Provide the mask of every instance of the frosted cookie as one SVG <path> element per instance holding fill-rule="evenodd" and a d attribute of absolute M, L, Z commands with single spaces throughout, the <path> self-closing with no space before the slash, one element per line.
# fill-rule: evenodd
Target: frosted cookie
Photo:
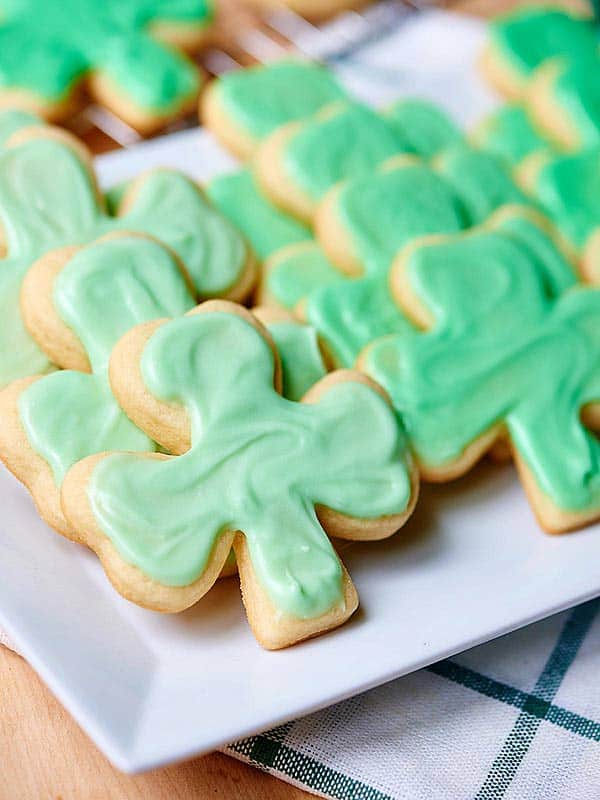
<path fill-rule="evenodd" d="M 550 142 L 540 134 L 531 121 L 526 109 L 519 105 L 504 105 L 489 115 L 470 132 L 469 140 L 474 146 L 494 155 L 500 158 L 512 167 L 516 167 L 526 158 L 539 153 L 545 153 L 552 150 Z"/>
<path fill-rule="evenodd" d="M 312 20 L 322 20 L 344 11 L 356 10 L 368 4 L 372 0 L 243 0 L 248 4 L 261 9 L 272 10 L 287 8 L 296 13 Z"/>
<path fill-rule="evenodd" d="M 458 131 L 444 114 L 430 103 L 412 100 L 399 102 L 388 112 L 380 113 L 358 103 L 338 103 L 328 106 L 312 118 L 282 126 L 264 141 L 257 151 L 255 163 L 255 173 L 260 186 L 273 202 L 287 212 L 307 222 L 311 222 L 319 202 L 330 188 L 343 180 L 369 174 L 382 163 L 398 153 L 408 152 L 428 157 L 460 138 Z"/>
<path fill-rule="evenodd" d="M 182 174 L 172 170 L 153 170 L 132 181 L 121 198 L 116 215 L 106 214 L 87 152 L 78 141 L 64 132 L 42 126 L 21 128 L 8 139 L 0 152 L 0 217 L 5 255 L 0 262 L 0 311 L 3 321 L 0 331 L 0 387 L 14 379 L 48 371 L 52 365 L 24 328 L 19 308 L 19 295 L 22 280 L 32 263 L 49 251 L 62 246 L 88 243 L 113 230 L 131 230 L 149 233 L 173 248 L 184 264 L 193 281 L 196 293 L 203 297 L 221 295 L 241 300 L 251 290 L 254 279 L 254 266 L 246 244 L 232 225 L 210 206 L 198 187 Z"/>
<path fill-rule="evenodd" d="M 280 648 L 340 625 L 353 613 L 358 603 L 356 592 L 325 532 L 351 539 L 379 539 L 394 532 L 409 516 L 416 494 L 416 480 L 402 434 L 392 410 L 376 386 L 355 372 L 334 373 L 318 383 L 301 404 L 283 399 L 279 393 L 280 367 L 276 353 L 264 329 L 245 309 L 213 300 L 183 318 L 140 325 L 124 337 L 113 352 L 110 368 L 111 386 L 129 417 L 151 437 L 178 455 L 107 453 L 82 460 L 68 472 L 62 487 L 62 508 L 75 531 L 97 553 L 112 583 L 128 599 L 156 610 L 175 612 L 191 606 L 211 588 L 233 544 L 239 569 L 243 599 L 252 629 L 263 647 Z"/>
<path fill-rule="evenodd" d="M 266 303 L 294 311 L 299 318 L 305 320 L 318 334 L 329 361 L 338 367 L 352 367 L 362 349 L 375 338 L 408 329 L 410 325 L 391 297 L 386 276 L 351 278 L 331 264 L 320 247 L 315 242 L 299 244 L 282 249 L 266 262 L 260 294 Z"/>
<path fill-rule="evenodd" d="M 385 111 L 385 117 L 388 123 L 401 138 L 403 151 L 414 154 L 425 159 L 431 159 L 445 149 L 459 143 L 463 137 L 462 132 L 445 111 L 439 106 L 431 102 L 418 98 L 409 98 L 398 101 Z"/>
<path fill-rule="evenodd" d="M 600 58 L 595 50 L 586 57 L 582 54 L 577 60 L 553 59 L 543 64 L 535 73 L 530 83 L 527 96 L 530 113 L 537 126 L 559 147 L 569 150 L 575 150 L 600 144 L 600 89 L 598 78 L 600 67 Z"/>
<path fill-rule="evenodd" d="M 470 225 L 478 225 L 487 220 L 491 214 L 504 205 L 527 205 L 531 203 L 530 197 L 521 190 L 507 165 L 493 154 L 475 150 L 465 145 L 458 145 L 444 151 L 435 161 L 435 166 L 440 173 L 451 184 L 460 200 Z"/>
<path fill-rule="evenodd" d="M 289 400 L 300 401 L 311 388 L 328 373 L 327 362 L 314 327 L 302 323 L 289 312 L 271 307 L 263 306 L 251 309 L 253 314 L 267 329 L 275 345 L 281 364 L 281 394 Z"/>
<path fill-rule="evenodd" d="M 182 48 L 195 48 L 202 42 L 213 16 L 212 3 L 204 0 L 191 4 L 185 0 L 176 0 L 167 4 L 159 0 L 135 0 L 125 3 L 113 2 L 99 4 L 93 0 L 71 0 L 59 3 L 46 0 L 23 0 L 4 9 L 0 31 L 0 106 L 23 106 L 51 120 L 65 119 L 76 106 L 76 91 L 83 82 L 94 97 L 128 123 L 142 132 L 150 132 L 176 115 L 193 107 L 201 84 L 201 76 L 194 64 L 181 52 Z"/>
<path fill-rule="evenodd" d="M 209 183 L 206 190 L 209 198 L 217 209 L 243 233 L 259 260 L 263 261 L 283 247 L 312 239 L 312 234 L 308 228 L 276 207 L 263 195 L 249 170 L 245 169 L 236 172 L 219 176 Z"/>
<path fill-rule="evenodd" d="M 597 36 L 591 20 L 572 15 L 558 8 L 525 5 L 491 23 L 489 31 L 489 42 L 482 58 L 481 65 L 485 76 L 501 93 L 514 100 L 523 97 L 534 71 L 548 59 L 559 56 L 569 59 L 576 59 L 597 49 Z"/>
<path fill-rule="evenodd" d="M 386 387 L 403 419 L 423 477 L 440 482 L 463 474 L 500 438 L 509 437 L 519 471 L 534 510 L 543 527 L 552 532 L 564 531 L 596 519 L 600 513 L 600 444 L 581 422 L 580 413 L 594 408 L 600 397 L 600 293 L 577 286 L 576 273 L 540 228 L 522 221 L 507 228 L 500 220 L 484 231 L 414 244 L 398 257 L 393 268 L 392 282 L 396 298 L 421 332 L 411 337 L 392 336 L 372 344 L 361 356 L 360 366 Z"/>
<path fill-rule="evenodd" d="M 450 184 L 425 163 L 411 157 L 403 157 L 390 163 L 371 175 L 346 181 L 328 194 L 319 207 L 315 220 L 317 236 L 331 262 L 350 276 L 387 272 L 394 255 L 413 238 L 434 233 L 453 233 L 469 225 L 460 199 Z"/>
<path fill-rule="evenodd" d="M 65 472 L 83 457 L 108 450 L 150 451 L 155 449 L 155 443 L 131 422 L 114 399 L 108 381 L 108 360 L 113 346 L 124 333 L 136 324 L 157 318 L 182 315 L 196 304 L 189 282 L 174 254 L 152 239 L 127 233 L 117 233 L 84 248 L 67 247 L 50 252 L 33 265 L 24 282 L 22 297 L 23 312 L 29 328 L 52 361 L 65 369 L 43 377 L 35 376 L 15 381 L 0 393 L 0 456 L 5 464 L 29 489 L 43 519 L 61 534 L 75 539 L 60 509 L 60 488 Z"/>
<path fill-rule="evenodd" d="M 309 62 L 287 60 L 229 72 L 213 82 L 204 94 L 201 109 L 201 122 L 230 150 L 240 158 L 247 159 L 254 153 L 259 143 L 281 125 L 310 116 L 332 102 L 345 99 L 345 93 L 328 69 Z"/>
<path fill-rule="evenodd" d="M 576 154 L 534 159 L 530 165 L 525 164 L 521 172 L 529 190 L 578 256 L 580 268 L 584 277 L 596 283 L 600 278 L 600 146 Z"/>

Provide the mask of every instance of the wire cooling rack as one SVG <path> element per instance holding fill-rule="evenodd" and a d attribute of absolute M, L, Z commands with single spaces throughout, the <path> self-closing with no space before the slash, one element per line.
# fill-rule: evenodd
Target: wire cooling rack
<path fill-rule="evenodd" d="M 332 64 L 380 37 L 422 9 L 435 4 L 421 0 L 415 0 L 410 4 L 401 0 L 382 0 L 367 6 L 362 11 L 344 11 L 322 24 L 312 23 L 290 10 L 283 8 L 263 13 L 234 10 L 232 0 L 225 7 L 217 24 L 215 44 L 204 50 L 196 60 L 208 75 L 216 76 L 231 70 L 256 63 L 267 63 L 282 57 L 286 53 L 295 52 L 314 60 Z M 90 103 L 67 122 L 68 127 L 88 144 L 94 152 L 101 152 L 119 147 L 127 147 L 137 143 L 142 139 L 140 134 L 102 106 Z M 191 114 L 170 124 L 160 133 L 169 133 L 197 125 L 196 114 Z M 228 25 L 228 10 L 231 6 L 236 25 Z"/>

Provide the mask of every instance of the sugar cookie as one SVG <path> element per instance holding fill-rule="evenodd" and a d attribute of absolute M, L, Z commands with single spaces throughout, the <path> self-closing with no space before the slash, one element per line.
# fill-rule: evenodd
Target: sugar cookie
<path fill-rule="evenodd" d="M 396 530 L 411 512 L 417 485 L 402 433 L 384 396 L 358 372 L 333 373 L 315 386 L 302 405 L 285 400 L 277 393 L 280 364 L 263 327 L 244 308 L 213 300 L 183 318 L 139 326 L 124 337 L 113 352 L 110 368 L 111 386 L 128 415 L 153 438 L 180 455 L 108 453 L 82 460 L 67 473 L 62 490 L 63 510 L 74 529 L 99 556 L 110 579 L 121 593 L 135 602 L 162 611 L 180 611 L 197 601 L 213 584 L 233 543 L 249 621 L 258 640 L 267 648 L 281 648 L 344 623 L 357 606 L 356 591 L 324 532 L 356 539 L 382 538 Z"/>
<path fill-rule="evenodd" d="M 207 185 L 207 193 L 214 206 L 243 233 L 256 255 L 262 262 L 277 251 L 286 246 L 311 239 L 312 235 L 309 229 L 274 206 L 263 194 L 257 186 L 250 170 L 244 169 L 236 172 L 222 175 L 215 178 Z"/>
<path fill-rule="evenodd" d="M 65 472 L 82 457 L 107 450 L 149 451 L 156 449 L 154 443 L 128 419 L 113 397 L 108 381 L 108 360 L 113 346 L 120 336 L 136 324 L 161 317 L 182 315 L 196 304 L 187 279 L 173 253 L 150 238 L 123 232 L 116 233 L 83 248 L 68 247 L 49 252 L 32 266 L 24 281 L 22 293 L 23 314 L 28 327 L 53 362 L 66 368 L 51 375 L 26 378 L 13 382 L 0 393 L 0 456 L 9 469 L 28 487 L 43 519 L 65 536 L 73 537 L 60 508 L 60 488 Z"/>
<path fill-rule="evenodd" d="M 287 60 L 259 66 L 226 73 L 210 85 L 204 94 L 201 109 L 201 122 L 230 150 L 240 158 L 247 159 L 254 153 L 260 142 L 281 125 L 310 116 L 330 103 L 345 98 L 345 93 L 330 71 L 313 63 L 296 60 Z"/>
<path fill-rule="evenodd" d="M 246 244 L 233 226 L 209 205 L 199 188 L 182 174 L 172 170 L 154 170 L 146 173 L 130 183 L 120 202 L 116 216 L 107 214 L 92 171 L 90 158 L 82 144 L 65 132 L 43 126 L 25 127 L 9 137 L 0 153 L 0 218 L 5 254 L 0 271 L 0 311 L 3 321 L 0 331 L 0 387 L 14 379 L 48 371 L 52 365 L 24 329 L 19 308 L 19 294 L 22 280 L 31 264 L 45 253 L 58 247 L 88 243 L 113 230 L 133 230 L 152 234 L 175 250 L 191 276 L 198 294 L 205 297 L 218 295 L 241 299 L 247 295 L 254 281 L 254 266 Z"/>
<path fill-rule="evenodd" d="M 510 99 L 517 100 L 524 96 L 533 73 L 545 60 L 558 56 L 577 59 L 585 52 L 593 52 L 597 47 L 597 37 L 591 20 L 569 14 L 563 9 L 541 6 L 529 6 L 525 5 L 512 12 L 498 18 L 491 23 L 489 33 L 489 42 L 482 59 L 481 64 L 485 76 L 499 91 Z"/>
<path fill-rule="evenodd" d="M 282 209 L 308 223 L 314 216 L 317 205 L 329 189 L 343 180 L 369 174 L 383 162 L 400 153 L 416 154 L 429 158 L 460 138 L 460 133 L 441 110 L 426 101 L 406 100 L 398 103 L 388 111 L 380 113 L 356 102 L 339 102 L 328 106 L 312 117 L 280 127 L 264 141 L 258 149 L 255 162 L 255 173 L 260 186 L 271 200 Z"/>
<path fill-rule="evenodd" d="M 582 55 L 575 60 L 570 60 L 558 58 L 547 61 L 535 72 L 528 88 L 527 97 L 531 115 L 538 127 L 559 147 L 569 150 L 576 150 L 600 144 L 600 90 L 597 77 L 600 70 L 600 58 L 596 50 L 586 57 Z"/>
<path fill-rule="evenodd" d="M 283 8 L 287 8 L 296 13 L 304 17 L 317 21 L 325 19 L 343 11 L 349 11 L 358 9 L 369 4 L 372 0 L 244 0 L 250 5 L 267 10 L 274 10 Z"/>
<path fill-rule="evenodd" d="M 491 113 L 472 130 L 469 137 L 471 143 L 475 146 L 500 158 L 512 167 L 517 167 L 524 159 L 540 152 L 544 153 L 553 150 L 550 142 L 540 134 L 531 121 L 529 115 L 523 106 L 512 104 L 508 104 Z"/>
<path fill-rule="evenodd" d="M 193 108 L 201 83 L 201 76 L 195 65 L 180 52 L 181 48 L 196 47 L 202 42 L 213 16 L 212 3 L 204 0 L 191 4 L 185 0 L 175 0 L 166 4 L 160 0 L 134 0 L 98 3 L 93 0 L 64 0 L 60 3 L 43 0 L 23 0 L 5 6 L 0 30 L 0 107 L 19 106 L 32 110 L 50 120 L 62 120 L 77 106 L 76 90 L 83 81 L 93 96 L 132 126 L 143 132 L 150 132 L 178 114 Z"/>
<path fill-rule="evenodd" d="M 600 513 L 600 444 L 580 421 L 581 409 L 594 407 L 600 397 L 599 367 L 600 339 L 600 293 L 577 286 L 575 272 L 555 247 L 552 253 L 542 236 L 543 230 L 513 219 L 509 228 L 499 222 L 477 232 L 414 244 L 396 259 L 391 280 L 397 298 L 405 312 L 422 331 L 412 336 L 392 336 L 370 345 L 361 356 L 360 366 L 384 385 L 402 415 L 423 476 L 434 481 L 448 480 L 465 472 L 500 438 L 508 436 L 531 504 L 542 526 L 553 533 L 568 530 L 597 518 Z"/>

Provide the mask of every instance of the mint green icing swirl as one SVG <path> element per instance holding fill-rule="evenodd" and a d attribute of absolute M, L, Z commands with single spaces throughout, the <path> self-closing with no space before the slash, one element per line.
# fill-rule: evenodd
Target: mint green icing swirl
<path fill-rule="evenodd" d="M 153 442 L 131 422 L 114 399 L 108 381 L 108 360 L 113 347 L 121 336 L 134 325 L 160 317 L 181 315 L 194 306 L 194 300 L 176 261 L 167 249 L 152 240 L 133 236 L 122 236 L 82 248 L 62 269 L 54 283 L 53 300 L 57 313 L 79 339 L 89 357 L 93 372 L 89 374 L 66 370 L 41 378 L 29 386 L 19 397 L 20 418 L 31 446 L 51 466 L 56 483 L 60 485 L 67 469 L 85 456 L 104 451 L 118 449 L 144 451 L 155 449 Z"/>
<path fill-rule="evenodd" d="M 162 0 L 105 0 L 101 4 L 90 0 L 62 0 L 60 4 L 43 0 L 10 0 L 3 4 L 2 23 L 0 27 L 0 87 L 11 90 L 25 90 L 50 103 L 63 102 L 77 82 L 91 71 L 101 72 L 113 82 L 115 89 L 131 103 L 146 110 L 161 113 L 173 111 L 194 97 L 200 86 L 199 74 L 194 65 L 173 48 L 162 44 L 151 35 L 153 25 L 163 22 L 198 28 L 208 23 L 212 16 L 212 4 L 201 0 L 192 6 L 189 0 L 173 0 L 167 4 Z"/>
<path fill-rule="evenodd" d="M 236 315 L 214 312 L 183 317 L 161 327 L 146 344 L 140 363 L 147 389 L 163 401 L 184 404 L 192 420 L 192 446 L 185 455 L 158 461 L 127 454 L 108 455 L 94 470 L 87 491 L 96 521 L 124 559 L 166 586 L 186 586 L 202 575 L 219 534 L 228 529 L 244 531 L 257 577 L 276 609 L 299 618 L 315 618 L 343 602 L 341 565 L 313 510 L 317 503 L 357 517 L 374 518 L 406 509 L 410 494 L 403 435 L 390 408 L 372 388 L 353 382 L 337 383 L 313 405 L 295 404 L 279 396 L 273 388 L 273 354 L 263 337 L 247 322 Z"/>
<path fill-rule="evenodd" d="M 320 349 L 316 331 L 313 327 L 294 321 L 281 321 L 269 323 L 267 327 L 275 343 L 281 361 L 283 386 L 282 391 L 283 396 L 291 400 L 299 401 L 313 385 L 319 381 L 327 372 Z"/>
<path fill-rule="evenodd" d="M 375 343 L 365 353 L 363 362 L 368 372 L 386 387 L 406 424 L 411 443 L 421 462 L 433 468 L 454 463 L 471 443 L 498 423 L 504 423 L 519 454 L 532 472 L 539 488 L 556 506 L 567 511 L 587 509 L 600 504 L 600 444 L 583 426 L 579 417 L 583 404 L 600 399 L 600 293 L 576 287 L 576 277 L 565 262 L 561 271 L 555 258 L 550 264 L 540 260 L 540 250 L 512 232 L 506 237 L 500 231 L 467 236 L 415 249 L 407 265 L 407 277 L 422 303 L 435 318 L 430 330 L 411 336 L 392 336 Z"/>
<path fill-rule="evenodd" d="M 271 204 L 260 191 L 250 171 L 245 169 L 237 172 L 220 176 L 212 180 L 207 188 L 208 197 L 219 211 L 225 217 L 242 232 L 259 258 L 264 260 L 278 250 L 286 246 L 311 239 L 311 233 L 306 227 Z"/>
<path fill-rule="evenodd" d="M 600 90 L 597 77 L 600 70 L 600 59 L 597 50 L 586 57 L 582 56 L 576 60 L 562 63 L 559 73 L 553 85 L 553 94 L 550 103 L 554 102 L 556 114 L 567 118 L 577 134 L 577 144 L 580 149 L 600 144 Z"/>
<path fill-rule="evenodd" d="M 345 99 L 346 94 L 329 70 L 309 62 L 286 60 L 271 64 L 233 71 L 220 77 L 218 84 L 219 100 L 223 108 L 239 128 L 258 140 L 263 139 L 283 124 L 310 116 L 332 102 Z"/>
<path fill-rule="evenodd" d="M 233 226 L 211 207 L 194 183 L 176 171 L 158 170 L 151 173 L 137 187 L 135 196 L 126 214 L 115 217 L 107 215 L 101 205 L 96 188 L 87 167 L 70 146 L 49 136 L 29 140 L 0 152 L 0 221 L 6 242 L 7 255 L 0 270 L 0 308 L 4 315 L 0 333 L 0 387 L 17 378 L 48 371 L 52 366 L 25 329 L 18 309 L 21 282 L 31 263 L 50 250 L 67 245 L 90 243 L 107 232 L 118 230 L 133 230 L 153 235 L 175 250 L 190 273 L 199 296 L 209 296 L 225 293 L 241 276 L 246 260 L 245 244 Z"/>

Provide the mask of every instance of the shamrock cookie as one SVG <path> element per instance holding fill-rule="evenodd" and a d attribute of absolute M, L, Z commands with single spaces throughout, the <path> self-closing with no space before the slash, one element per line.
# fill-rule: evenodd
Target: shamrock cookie
<path fill-rule="evenodd" d="M 0 219 L 4 240 L 4 256 L 0 265 L 0 311 L 3 321 L 0 331 L 0 387 L 14 379 L 48 371 L 52 365 L 24 328 L 19 309 L 19 295 L 22 280 L 32 263 L 49 251 L 63 246 L 88 243 L 113 230 L 133 230 L 152 234 L 174 249 L 183 262 L 194 283 L 196 293 L 203 297 L 219 295 L 241 300 L 251 288 L 254 277 L 253 263 L 244 241 L 234 228 L 211 207 L 198 187 L 182 174 L 171 170 L 153 170 L 132 181 L 120 202 L 116 216 L 107 214 L 96 184 L 89 156 L 81 144 L 64 132 L 43 126 L 21 128 L 8 139 L 0 152 Z"/>
<path fill-rule="evenodd" d="M 287 60 L 276 63 L 228 72 L 212 83 L 204 94 L 201 111 L 201 120 L 229 150 L 240 158 L 247 159 L 254 153 L 259 143 L 281 125 L 310 116 L 330 103 L 345 98 L 345 92 L 328 70 L 310 62 Z"/>
<path fill-rule="evenodd" d="M 588 413 L 600 399 L 600 292 L 577 286 L 575 273 L 556 248 L 551 251 L 541 229 L 536 232 L 529 222 L 513 218 L 509 225 L 497 219 L 487 230 L 415 244 L 400 255 L 393 268 L 392 281 L 397 300 L 421 331 L 412 336 L 391 336 L 370 345 L 359 359 L 362 367 L 386 387 L 403 418 L 423 476 L 434 481 L 448 480 L 465 472 L 500 438 L 508 436 L 530 501 L 543 527 L 557 533 L 583 524 L 600 516 L 600 444 L 581 422 L 582 408 Z"/>
<path fill-rule="evenodd" d="M 267 329 L 275 345 L 281 364 L 281 394 L 289 400 L 300 401 L 311 388 L 328 373 L 328 367 L 316 331 L 312 326 L 304 324 L 296 319 L 293 314 L 280 309 L 265 306 L 253 308 L 252 313 Z"/>
<path fill-rule="evenodd" d="M 569 150 L 576 150 L 600 144 L 600 91 L 597 77 L 600 70 L 600 57 L 596 50 L 586 56 L 582 54 L 579 58 L 571 60 L 556 58 L 544 63 L 535 73 L 530 83 L 527 96 L 531 115 L 536 124 L 557 146 Z"/>
<path fill-rule="evenodd" d="M 552 157 L 548 155 L 527 159 L 520 170 L 525 185 L 577 255 L 581 272 L 587 280 L 597 282 L 600 278 L 600 145 L 576 154 Z"/>
<path fill-rule="evenodd" d="M 46 253 L 30 270 L 23 284 L 22 301 L 24 316 L 30 330 L 53 361 L 66 369 L 41 377 L 35 376 L 15 381 L 0 393 L 0 456 L 9 469 L 28 487 L 44 520 L 63 535 L 74 538 L 60 509 L 60 488 L 65 472 L 82 457 L 107 450 L 151 451 L 156 448 L 151 439 L 134 425 L 116 403 L 108 383 L 108 360 L 113 346 L 123 334 L 136 324 L 161 317 L 180 316 L 196 304 L 187 278 L 173 253 L 150 238 L 127 233 L 115 233 L 85 248 L 67 247 Z"/>
<path fill-rule="evenodd" d="M 248 311 L 229 303 L 210 301 L 183 318 L 140 325 L 124 337 L 113 352 L 110 368 L 111 386 L 129 417 L 166 448 L 181 455 L 105 453 L 82 460 L 67 473 L 62 488 L 63 510 L 74 529 L 99 556 L 113 584 L 130 600 L 160 611 L 179 611 L 193 604 L 211 588 L 233 544 L 238 564 L 244 602 L 255 636 L 267 649 L 284 647 L 342 624 L 357 607 L 356 591 L 324 532 L 353 539 L 381 538 L 395 531 L 411 512 L 417 485 L 402 433 L 387 402 L 376 386 L 354 372 L 333 373 L 315 386 L 300 405 L 278 395 L 280 369 L 276 353 L 264 329 Z"/>
<path fill-rule="evenodd" d="M 459 137 L 458 132 L 444 114 L 429 103 L 413 100 L 398 103 L 389 113 L 379 113 L 359 103 L 337 103 L 327 107 L 311 118 L 282 126 L 264 141 L 257 151 L 255 169 L 259 184 L 270 199 L 284 210 L 305 221 L 311 221 L 318 203 L 330 188 L 342 180 L 369 174 L 379 165 L 398 153 L 409 152 L 429 157 Z"/>
<path fill-rule="evenodd" d="M 573 16 L 558 8 L 525 5 L 515 11 L 493 21 L 490 26 L 489 42 L 481 62 L 484 75 L 501 93 L 513 100 L 523 98 L 534 71 L 548 59 L 559 56 L 568 60 L 580 58 L 584 53 L 591 53 L 597 49 L 597 37 L 591 20 Z"/>
<path fill-rule="evenodd" d="M 543 153 L 553 150 L 550 142 L 540 134 L 531 121 L 526 109 L 522 106 L 508 104 L 501 107 L 487 116 L 470 134 L 469 138 L 474 147 L 479 148 L 500 158 L 512 167 L 516 167 L 526 158 L 539 153 Z"/>
<path fill-rule="evenodd" d="M 451 233 L 483 222 L 497 209 L 504 205 L 531 203 L 530 199 L 517 187 L 505 165 L 493 155 L 474 150 L 462 144 L 443 151 L 430 166 L 411 156 L 397 156 L 389 160 L 373 175 L 349 180 L 330 191 L 318 208 L 315 220 L 317 236 L 331 261 L 348 274 L 355 275 L 388 269 L 395 254 L 412 238 L 430 233 Z"/>
<path fill-rule="evenodd" d="M 75 91 L 83 81 L 93 96 L 132 126 L 143 132 L 150 132 L 174 116 L 191 108 L 196 100 L 201 82 L 200 74 L 194 64 L 182 54 L 178 48 L 195 48 L 204 39 L 206 30 L 212 18 L 212 4 L 205 0 L 191 4 L 186 0 L 173 0 L 166 4 L 160 0 L 131 0 L 127 3 L 111 0 L 100 4 L 92 0 L 24 0 L 4 5 L 0 33 L 0 104 L 4 106 L 22 106 L 52 120 L 64 119 L 76 106 Z"/>
<path fill-rule="evenodd" d="M 274 206 L 263 194 L 257 185 L 250 170 L 244 169 L 237 172 L 218 176 L 209 183 L 206 190 L 209 198 L 218 210 L 240 230 L 251 245 L 256 256 L 262 261 L 283 247 L 311 239 L 312 235 L 308 228 Z"/>
<path fill-rule="evenodd" d="M 318 334 L 329 361 L 339 367 L 352 367 L 360 351 L 374 339 L 391 333 L 405 331 L 411 327 L 392 299 L 385 275 L 355 278 L 344 275 L 329 262 L 321 248 L 314 242 L 284 248 L 267 261 L 260 291 L 261 299 L 270 305 L 294 310 L 298 317 L 306 321 Z"/>

